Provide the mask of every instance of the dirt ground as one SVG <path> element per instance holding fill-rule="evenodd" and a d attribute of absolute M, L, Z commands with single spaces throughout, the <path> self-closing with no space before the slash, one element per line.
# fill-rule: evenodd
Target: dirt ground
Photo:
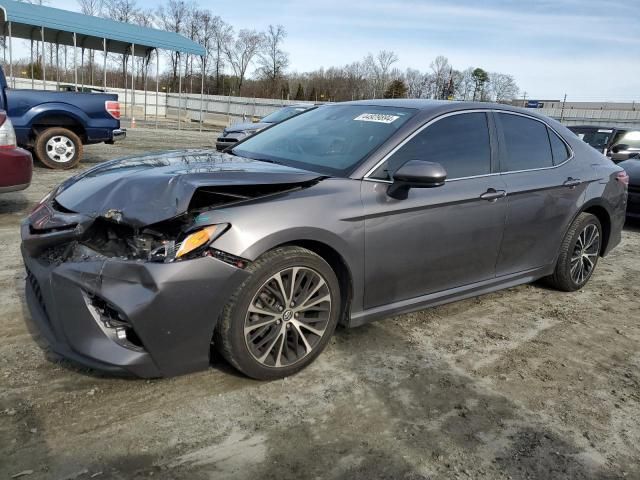
<path fill-rule="evenodd" d="M 36 168 L 30 189 L 0 197 L 0 478 L 76 479 L 101 478 L 224 479 L 607 479 L 640 477 L 640 224 L 626 225 L 622 243 L 601 263 L 587 287 L 574 294 L 560 293 L 538 285 L 524 286 L 336 333 L 326 352 L 313 365 L 294 377 L 266 383 L 242 378 L 218 359 L 208 371 L 172 379 L 150 381 L 102 376 L 50 358 L 35 342 L 25 326 L 24 272 L 19 253 L 19 222 L 38 200 L 70 173 Z M 214 133 L 137 130 L 119 145 L 87 147 L 85 167 L 94 162 L 150 150 L 213 145 Z"/>

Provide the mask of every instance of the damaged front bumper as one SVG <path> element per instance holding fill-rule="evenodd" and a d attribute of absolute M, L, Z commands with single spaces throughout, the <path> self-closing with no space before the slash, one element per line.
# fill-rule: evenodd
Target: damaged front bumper
<path fill-rule="evenodd" d="M 43 242 L 58 243 L 56 237 L 66 244 L 71 240 L 70 231 L 32 234 L 27 220 L 22 225 L 22 253 L 27 272 L 26 299 L 34 323 L 56 353 L 88 367 L 111 372 L 128 372 L 144 378 L 171 376 L 204 369 L 209 365 L 211 339 L 218 317 L 231 294 L 247 278 L 247 272 L 213 257 L 204 257 L 173 263 L 153 263 L 140 260 L 127 260 L 96 255 L 74 256 L 67 261 L 57 262 L 40 254 Z"/>

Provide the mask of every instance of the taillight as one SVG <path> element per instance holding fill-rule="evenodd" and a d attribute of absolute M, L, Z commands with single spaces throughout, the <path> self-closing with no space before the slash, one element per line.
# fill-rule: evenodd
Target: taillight
<path fill-rule="evenodd" d="M 621 183 L 626 186 L 630 185 L 629 184 L 629 175 L 625 172 L 627 171 L 621 171 L 623 172 L 620 172 L 616 175 L 616 179 Z"/>
<path fill-rule="evenodd" d="M 0 149 L 11 149 L 16 147 L 16 138 L 14 129 L 12 123 L 5 113 L 1 111 L 0 116 Z"/>
<path fill-rule="evenodd" d="M 105 108 L 108 113 L 114 118 L 118 120 L 120 119 L 120 106 L 119 102 L 115 101 L 106 101 L 105 104 Z"/>

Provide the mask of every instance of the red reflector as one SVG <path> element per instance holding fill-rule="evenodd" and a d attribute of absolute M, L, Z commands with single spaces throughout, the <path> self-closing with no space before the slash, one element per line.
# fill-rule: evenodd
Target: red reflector
<path fill-rule="evenodd" d="M 108 113 L 114 118 L 119 120 L 120 118 L 120 106 L 119 102 L 115 101 L 106 101 L 105 104 L 105 108 Z"/>
<path fill-rule="evenodd" d="M 616 179 L 623 184 L 627 186 L 629 185 L 629 178 L 628 174 L 624 171 L 617 173 Z"/>

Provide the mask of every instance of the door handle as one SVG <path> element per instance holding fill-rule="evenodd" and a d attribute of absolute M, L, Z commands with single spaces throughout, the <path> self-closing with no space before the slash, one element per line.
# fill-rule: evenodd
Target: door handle
<path fill-rule="evenodd" d="M 486 192 L 481 195 L 480 198 L 491 202 L 495 202 L 500 198 L 506 197 L 507 193 L 505 190 L 498 190 L 491 188 L 489 188 Z"/>
<path fill-rule="evenodd" d="M 570 177 L 562 184 L 565 186 L 570 188 L 574 188 L 582 183 L 580 179 L 577 179 Z"/>

